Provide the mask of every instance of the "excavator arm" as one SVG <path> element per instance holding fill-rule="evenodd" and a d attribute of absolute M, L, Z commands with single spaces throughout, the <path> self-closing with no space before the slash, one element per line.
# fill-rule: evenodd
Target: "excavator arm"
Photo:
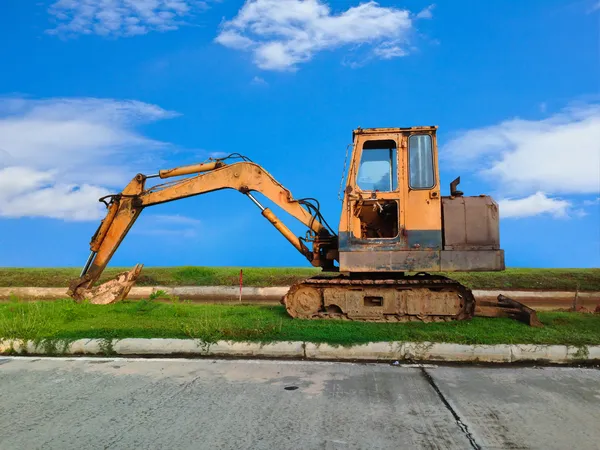
<path fill-rule="evenodd" d="M 115 252 L 142 211 L 147 207 L 223 189 L 234 189 L 249 197 L 261 210 L 262 215 L 302 254 L 315 266 L 327 271 L 335 271 L 334 261 L 338 260 L 336 235 L 323 219 L 317 202 L 313 199 L 294 199 L 291 193 L 260 166 L 242 157 L 245 161 L 228 164 L 224 162 L 227 158 L 220 159 L 210 162 L 160 171 L 157 175 L 137 174 L 121 193 L 102 198 L 108 208 L 107 214 L 89 243 L 91 252 L 79 278 L 72 281 L 69 288 L 69 295 L 77 300 L 87 299 L 95 303 L 111 303 L 125 298 L 138 277 L 142 267 L 138 265 L 130 271 L 119 275 L 116 279 L 95 288 L 94 286 Z M 281 222 L 269 208 L 265 208 L 251 193 L 259 192 L 308 227 L 307 238 L 296 237 L 290 229 Z M 152 178 L 187 177 L 146 188 L 146 181 Z M 312 242 L 312 249 L 308 248 L 305 242 Z"/>

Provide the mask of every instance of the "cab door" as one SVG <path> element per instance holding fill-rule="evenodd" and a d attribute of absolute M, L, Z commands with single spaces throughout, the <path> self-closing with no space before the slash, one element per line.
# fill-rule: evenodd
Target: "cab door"
<path fill-rule="evenodd" d="M 340 251 L 385 250 L 399 250 L 407 248 L 407 241 L 404 232 L 404 198 L 406 197 L 405 186 L 401 181 L 403 170 L 402 133 L 378 133 L 361 135 L 357 137 L 352 165 L 352 174 L 348 179 L 350 190 L 346 195 L 346 200 L 348 231 L 340 246 Z"/>
<path fill-rule="evenodd" d="M 403 170 L 399 184 L 403 185 L 404 203 L 405 207 L 403 220 L 406 239 L 406 247 L 411 250 L 442 250 L 441 202 L 438 165 L 436 134 L 434 130 L 403 133 L 401 158 L 403 159 L 401 165 Z"/>

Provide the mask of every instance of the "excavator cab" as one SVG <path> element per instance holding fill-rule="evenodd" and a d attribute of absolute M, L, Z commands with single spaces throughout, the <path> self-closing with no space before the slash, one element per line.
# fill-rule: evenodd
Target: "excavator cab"
<path fill-rule="evenodd" d="M 453 192 L 461 196 L 441 197 L 436 133 L 437 126 L 424 127 L 356 129 L 353 133 L 354 149 L 348 171 L 339 230 L 339 263 L 341 272 L 419 272 L 477 270 L 504 270 L 504 255 L 499 246 L 499 218 L 497 204 L 488 196 L 464 197 L 454 187 Z"/>

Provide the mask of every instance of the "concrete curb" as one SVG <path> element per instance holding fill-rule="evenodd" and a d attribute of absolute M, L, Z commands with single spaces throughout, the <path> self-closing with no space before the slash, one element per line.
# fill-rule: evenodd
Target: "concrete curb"
<path fill-rule="evenodd" d="M 70 342 L 46 342 L 36 343 L 32 341 L 12 340 L 0 340 L 0 354 L 43 355 L 51 356 L 68 355 L 135 356 L 241 357 L 274 358 L 293 358 L 297 359 L 350 361 L 361 360 L 369 361 L 454 362 L 507 363 L 526 362 L 539 362 L 559 364 L 600 362 L 600 346 L 530 345 L 467 345 L 426 342 L 380 342 L 343 347 L 305 342 L 277 342 L 266 344 L 247 342 L 220 341 L 211 343 L 188 339 L 132 339 L 117 340 L 83 339 Z"/>
<path fill-rule="evenodd" d="M 128 299 L 143 299 L 158 291 L 163 291 L 170 296 L 176 296 L 182 299 L 190 299 L 224 301 L 239 301 L 239 286 L 186 286 L 170 287 L 162 286 L 146 287 L 134 286 L 128 295 Z M 0 287 L 0 299 L 9 299 L 12 295 L 20 298 L 42 300 L 51 300 L 68 298 L 67 288 L 45 287 Z M 287 292 L 289 287 L 242 287 L 242 301 L 256 301 L 279 302 Z"/>

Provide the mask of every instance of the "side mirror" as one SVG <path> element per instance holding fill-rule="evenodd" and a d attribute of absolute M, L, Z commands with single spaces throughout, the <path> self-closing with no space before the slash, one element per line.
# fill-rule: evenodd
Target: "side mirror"
<path fill-rule="evenodd" d="M 450 184 L 450 195 L 454 197 L 458 197 L 463 196 L 463 192 L 458 190 L 457 191 L 457 187 L 460 182 L 460 176 L 453 180 Z"/>

